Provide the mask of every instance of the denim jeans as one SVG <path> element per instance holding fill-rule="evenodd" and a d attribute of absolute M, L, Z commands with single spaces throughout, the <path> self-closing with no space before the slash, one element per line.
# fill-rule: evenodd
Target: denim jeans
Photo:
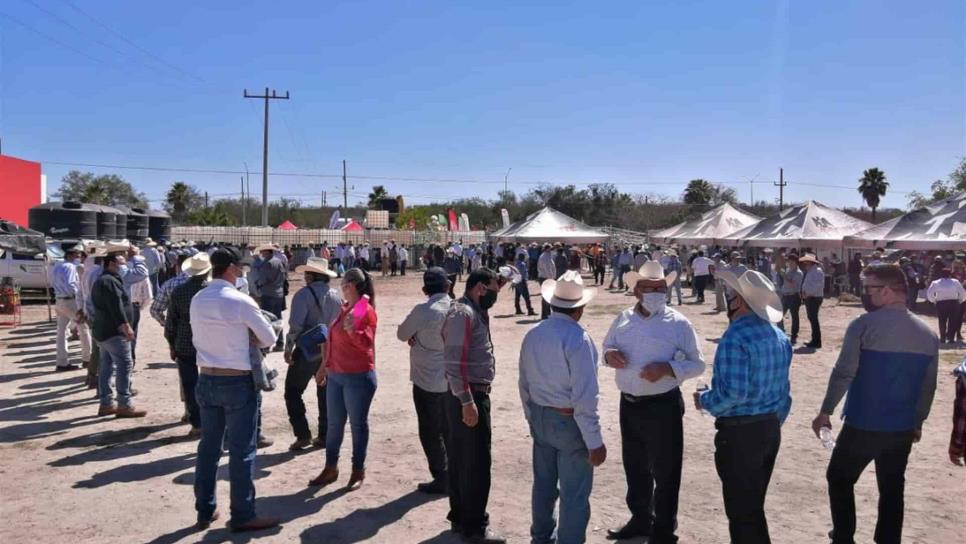
<path fill-rule="evenodd" d="M 681 279 L 679 275 L 671 285 L 667 287 L 666 296 L 666 303 L 670 304 L 672 300 L 672 290 L 676 290 L 677 297 L 678 301 L 678 305 L 682 305 L 682 298 Z"/>
<path fill-rule="evenodd" d="M 100 402 L 101 406 L 109 406 L 113 404 L 113 391 L 111 387 L 111 380 L 112 374 L 116 373 L 115 381 L 118 389 L 117 396 L 118 405 L 122 407 L 131 407 L 131 396 L 130 381 L 133 364 L 132 355 L 132 344 L 122 336 L 118 335 L 98 343 L 100 354 L 99 385 Z"/>
<path fill-rule="evenodd" d="M 588 460 L 588 451 L 573 416 L 564 416 L 552 408 L 547 408 L 529 403 L 530 416 L 529 421 L 533 442 L 533 463 L 534 481 L 532 491 L 532 516 L 531 537 L 534 544 L 552 543 L 565 544 L 583 544 L 586 539 L 586 530 L 590 515 L 589 498 L 593 483 L 593 467 Z M 554 507 L 559 495 L 560 526 L 554 520 Z M 554 541 L 555 528 L 557 533 Z"/>
<path fill-rule="evenodd" d="M 364 470 L 369 435 L 368 420 L 369 409 L 377 387 L 376 374 L 374 370 L 366 373 L 329 373 L 326 387 L 328 427 L 326 435 L 326 467 L 337 467 L 340 449 L 343 442 L 346 420 L 350 422 L 352 433 L 352 470 Z"/>
<path fill-rule="evenodd" d="M 224 440 L 229 451 L 230 509 L 232 525 L 244 524 L 255 517 L 255 490 L 253 481 L 255 465 L 258 409 L 259 394 L 256 389 L 251 375 L 233 376 L 216 376 L 200 374 L 195 392 L 201 415 L 201 437 L 197 452 L 194 489 L 196 502 L 195 506 L 199 521 L 209 520 L 216 508 L 216 490 L 217 470 Z"/>

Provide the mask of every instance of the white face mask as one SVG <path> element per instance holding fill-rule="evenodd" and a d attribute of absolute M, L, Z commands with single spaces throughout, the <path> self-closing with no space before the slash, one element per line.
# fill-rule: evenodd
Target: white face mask
<path fill-rule="evenodd" d="M 641 303 L 645 310 L 650 314 L 659 314 L 664 311 L 666 303 L 666 293 L 645 293 L 640 296 Z"/>

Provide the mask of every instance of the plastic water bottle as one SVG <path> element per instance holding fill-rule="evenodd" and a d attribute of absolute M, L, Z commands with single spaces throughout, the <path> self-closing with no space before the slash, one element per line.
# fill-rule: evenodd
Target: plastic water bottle
<path fill-rule="evenodd" d="M 696 391 L 699 393 L 709 390 L 709 386 L 703 380 L 699 379 L 696 383 Z M 707 410 L 702 407 L 699 411 L 704 416 L 709 418 L 711 414 Z"/>
<path fill-rule="evenodd" d="M 832 433 L 832 429 L 827 426 L 822 426 L 819 432 L 819 436 L 822 443 L 826 450 L 833 450 L 836 443 Z"/>

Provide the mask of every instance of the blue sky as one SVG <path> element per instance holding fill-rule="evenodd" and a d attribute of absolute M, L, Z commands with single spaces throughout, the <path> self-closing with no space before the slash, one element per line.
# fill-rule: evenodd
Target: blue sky
<path fill-rule="evenodd" d="M 966 152 L 966 12 L 963 0 L 919 2 L 718 2 L 408 2 L 236 1 L 5 0 L 0 3 L 0 129 L 4 153 L 43 162 L 52 190 L 70 167 L 53 161 L 211 170 L 261 170 L 262 103 L 242 98 L 242 91 L 289 90 L 293 100 L 272 102 L 270 172 L 341 175 L 341 159 L 348 160 L 352 203 L 378 182 L 415 203 L 461 196 L 495 197 L 509 167 L 510 188 L 522 194 L 539 182 L 569 183 L 614 182 L 624 191 L 678 196 L 688 180 L 698 177 L 731 184 L 748 200 L 749 180 L 770 181 L 785 167 L 787 201 L 814 198 L 832 205 L 857 206 L 862 202 L 853 187 L 864 168 L 880 166 L 893 184 L 884 206 L 905 206 L 905 194 L 948 174 Z M 186 181 L 213 195 L 238 194 L 238 174 L 76 168 L 120 173 L 155 200 L 176 180 Z M 273 176 L 269 193 L 318 203 L 324 189 L 335 203 L 342 183 L 334 177 Z M 777 199 L 777 187 L 754 184 L 755 199 Z M 500 181 L 494 184 L 399 180 L 399 178 Z M 384 182 L 351 177 L 388 177 Z"/>

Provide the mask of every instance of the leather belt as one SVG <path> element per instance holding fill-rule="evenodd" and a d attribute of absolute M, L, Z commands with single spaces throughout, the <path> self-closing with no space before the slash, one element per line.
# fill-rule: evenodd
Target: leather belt
<path fill-rule="evenodd" d="M 557 412 L 563 416 L 573 416 L 575 412 L 573 408 L 545 407 L 552 410 Z"/>
<path fill-rule="evenodd" d="M 490 394 L 492 389 L 492 384 L 485 384 L 469 383 L 469 389 L 473 392 L 481 393 L 486 394 Z"/>
<path fill-rule="evenodd" d="M 57 296 L 56 299 L 59 300 L 72 300 L 76 298 L 75 296 Z"/>
<path fill-rule="evenodd" d="M 679 387 L 675 387 L 672 389 L 663 393 L 651 395 L 636 396 L 628 393 L 622 393 L 621 395 L 624 400 L 630 403 L 635 403 L 642 402 L 646 403 L 651 402 L 658 402 L 666 400 L 670 400 L 681 396 Z"/>
<path fill-rule="evenodd" d="M 214 376 L 243 376 L 252 374 L 250 370 L 243 370 L 223 368 L 205 367 L 199 367 L 199 373 L 202 374 Z"/>
<path fill-rule="evenodd" d="M 720 417 L 715 420 L 715 426 L 717 429 L 726 428 L 772 420 L 777 421 L 779 417 L 774 413 L 769 413 L 765 414 L 761 414 L 742 416 Z"/>

